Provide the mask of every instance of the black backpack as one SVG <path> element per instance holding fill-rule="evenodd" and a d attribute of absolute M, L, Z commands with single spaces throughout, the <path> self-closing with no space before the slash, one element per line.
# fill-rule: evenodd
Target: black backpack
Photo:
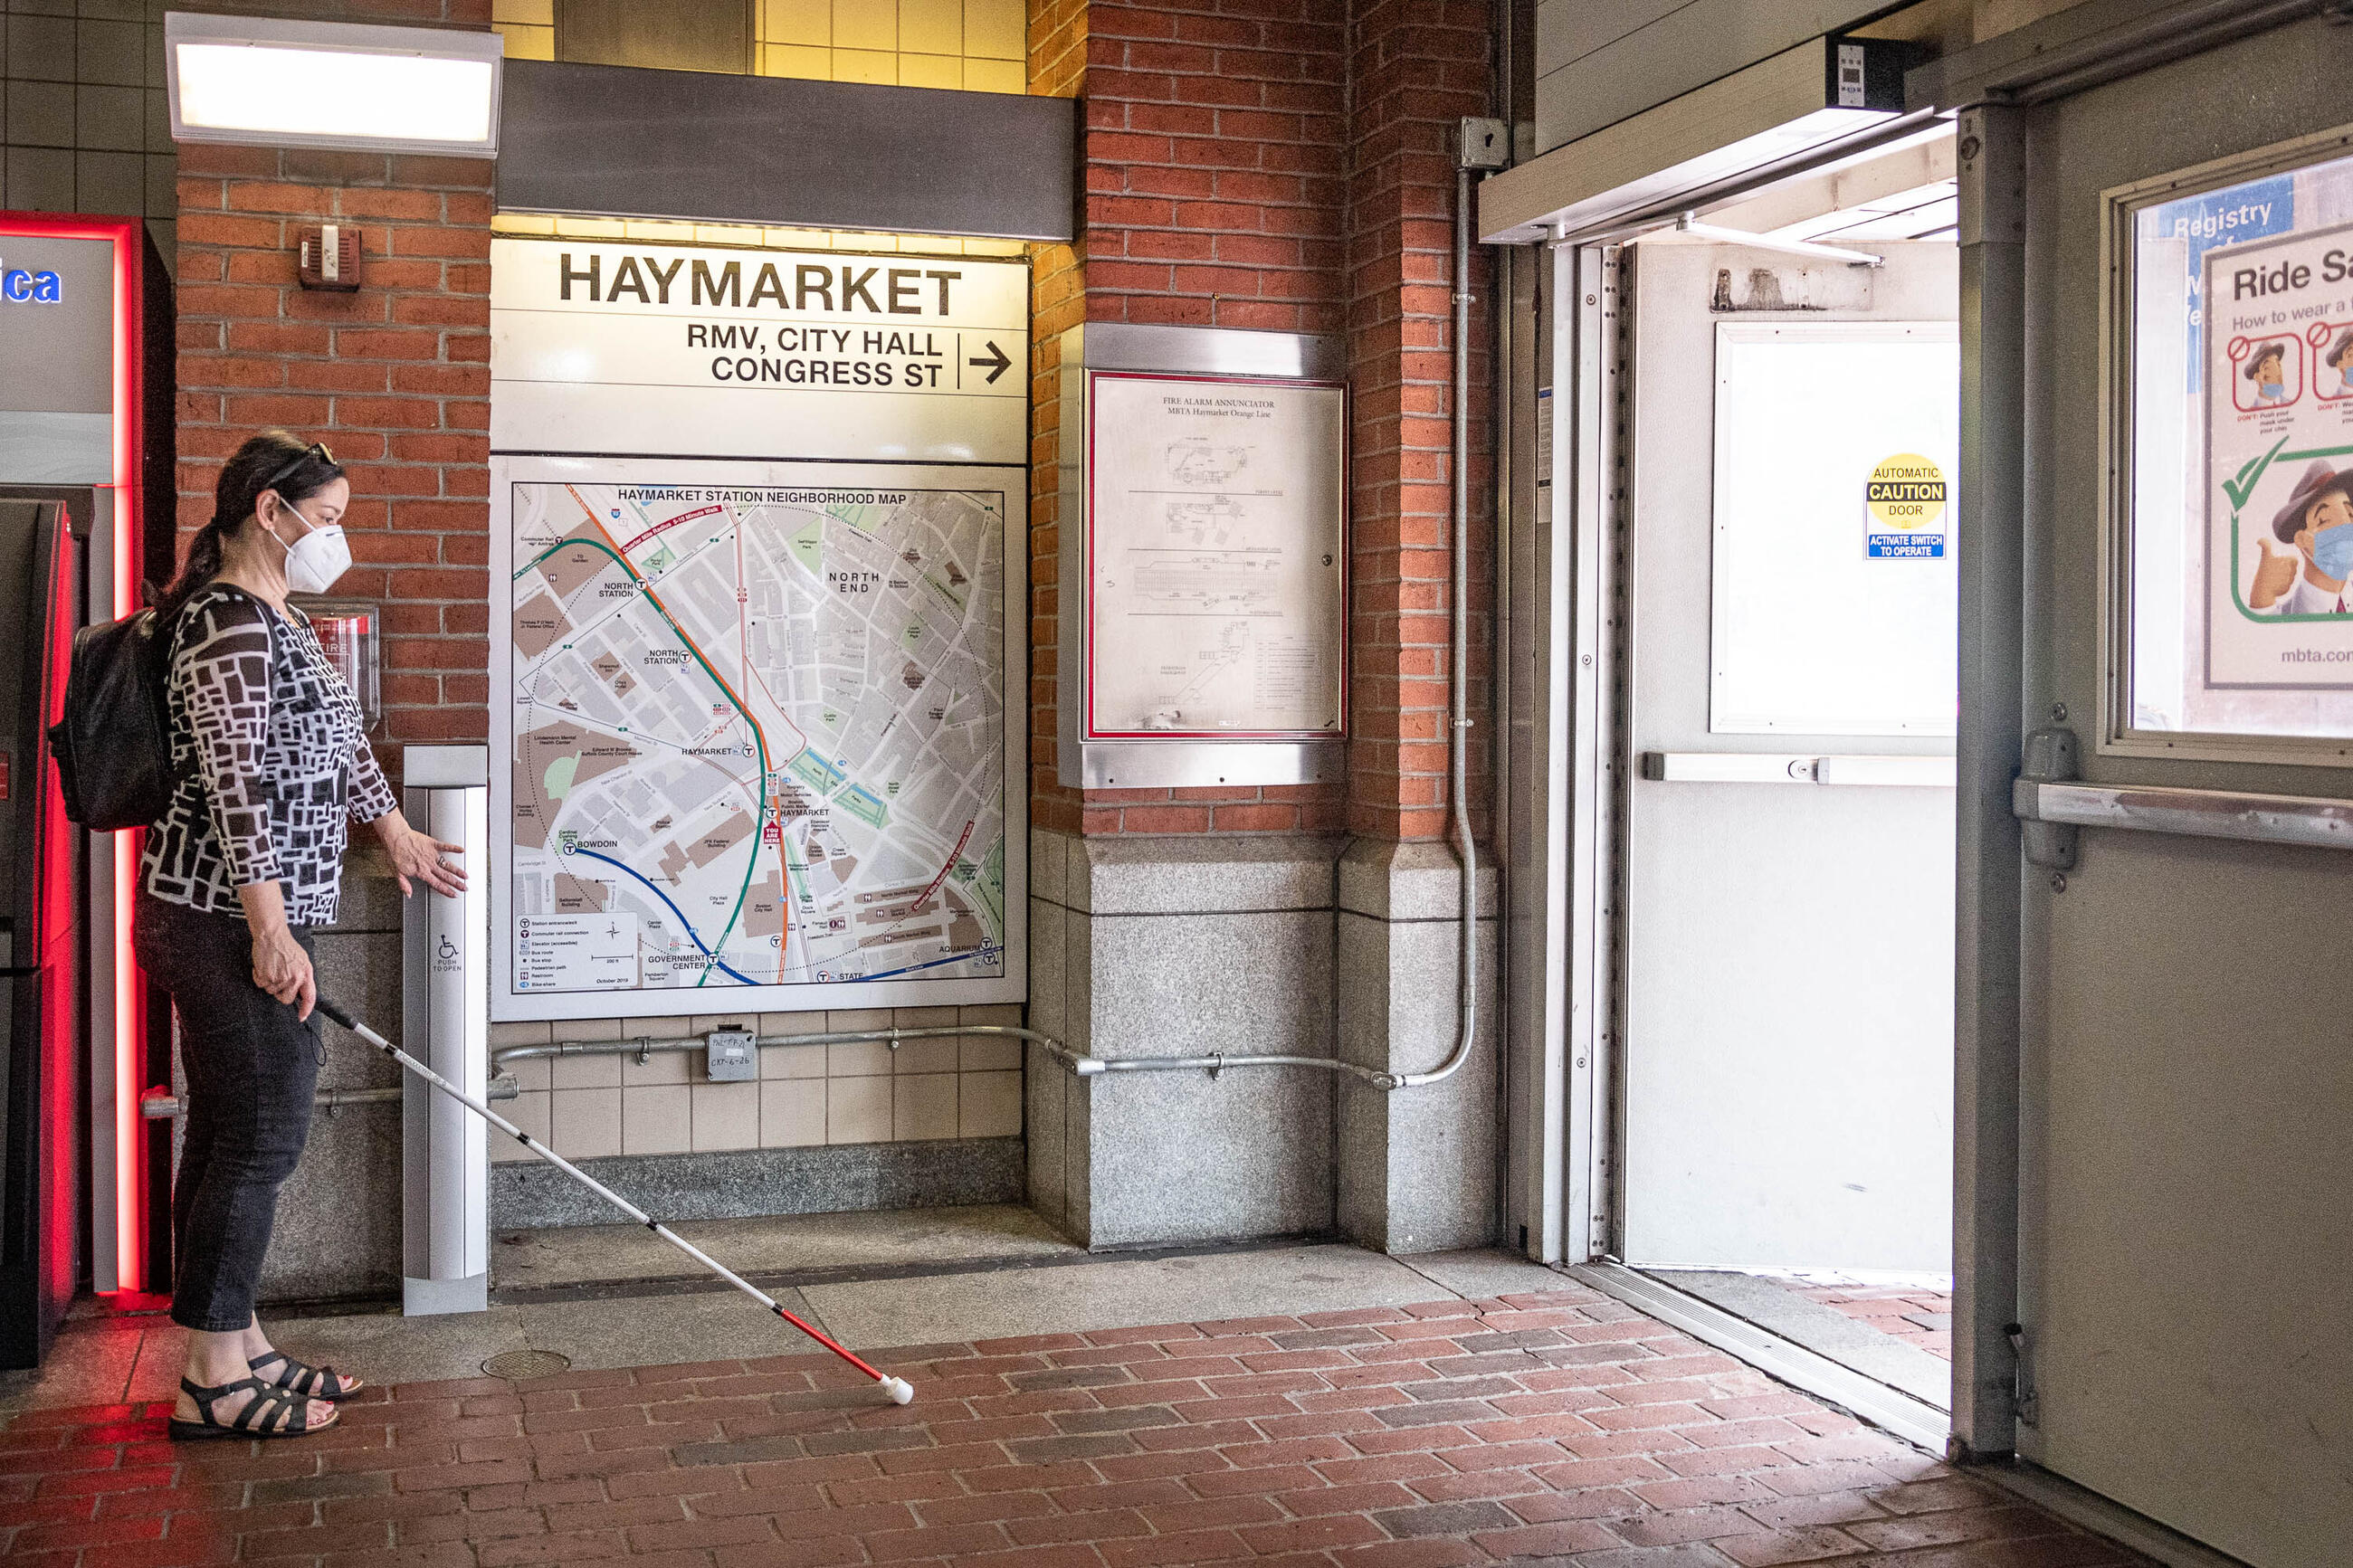
<path fill-rule="evenodd" d="M 119 621 L 83 627 L 75 637 L 61 721 L 48 730 L 49 749 L 58 765 L 66 816 L 85 828 L 101 832 L 150 826 L 164 815 L 175 788 L 167 697 L 169 642 L 153 609 L 145 609 Z"/>

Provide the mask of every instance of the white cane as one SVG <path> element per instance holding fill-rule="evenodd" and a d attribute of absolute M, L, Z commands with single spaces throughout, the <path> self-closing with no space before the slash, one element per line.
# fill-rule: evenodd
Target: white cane
<path fill-rule="evenodd" d="M 510 1121 L 396 1047 L 328 998 L 317 998 L 317 1010 L 432 1086 L 477 1114 L 657 1235 L 876 1382 L 892 1401 L 903 1405 L 911 1402 L 914 1391 L 907 1381 L 881 1372 L 786 1309 L 782 1304 L 657 1221 Z"/>

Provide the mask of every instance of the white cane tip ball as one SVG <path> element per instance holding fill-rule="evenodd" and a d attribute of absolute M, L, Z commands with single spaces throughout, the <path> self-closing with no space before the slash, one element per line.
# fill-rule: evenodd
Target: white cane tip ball
<path fill-rule="evenodd" d="M 905 1381 L 895 1377 L 883 1378 L 881 1385 L 888 1396 L 895 1405 L 905 1405 L 912 1402 L 913 1392 L 912 1385 Z"/>

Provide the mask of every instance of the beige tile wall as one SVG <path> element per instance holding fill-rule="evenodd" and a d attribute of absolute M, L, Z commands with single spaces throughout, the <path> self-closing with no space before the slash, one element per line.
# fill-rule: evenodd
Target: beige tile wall
<path fill-rule="evenodd" d="M 755 21 L 755 69 L 761 75 L 1021 94 L 1025 91 L 1025 0 L 759 0 Z M 493 0 L 494 26 L 505 37 L 507 56 L 518 58 L 554 58 L 554 0 Z"/>
<path fill-rule="evenodd" d="M 758 1081 L 715 1083 L 705 1078 L 699 1052 L 657 1053 L 640 1066 L 633 1054 L 521 1060 L 508 1066 L 522 1093 L 499 1109 L 519 1126 L 568 1157 L 1019 1135 L 1021 1131 L 1021 1042 L 1005 1037 L 959 1037 L 903 1042 L 895 1051 L 883 1042 L 825 1046 L 763 1045 Z M 727 1026 L 755 1026 L 764 1038 L 872 1028 L 1021 1024 L 1018 1005 L 754 1015 L 714 1015 L 667 1020 L 591 1020 L 491 1026 L 491 1049 L 557 1040 L 626 1039 L 645 1032 L 677 1038 Z M 505 1139 L 491 1140 L 494 1161 L 529 1160 L 532 1155 Z"/>

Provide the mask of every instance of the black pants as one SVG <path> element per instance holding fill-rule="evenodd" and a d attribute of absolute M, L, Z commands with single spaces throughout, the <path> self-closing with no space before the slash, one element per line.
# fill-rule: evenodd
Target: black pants
<path fill-rule="evenodd" d="M 318 1016 L 307 1022 L 253 984 L 249 931 L 243 917 L 204 912 L 142 894 L 134 919 L 135 952 L 145 972 L 170 993 L 178 1016 L 188 1108 L 174 1197 L 175 1262 L 173 1321 L 191 1330 L 230 1332 L 250 1325 L 260 1269 L 271 1237 L 280 1186 L 295 1169 L 307 1138 L 322 1049 Z M 307 929 L 292 932 L 307 952 L 315 952 Z"/>

